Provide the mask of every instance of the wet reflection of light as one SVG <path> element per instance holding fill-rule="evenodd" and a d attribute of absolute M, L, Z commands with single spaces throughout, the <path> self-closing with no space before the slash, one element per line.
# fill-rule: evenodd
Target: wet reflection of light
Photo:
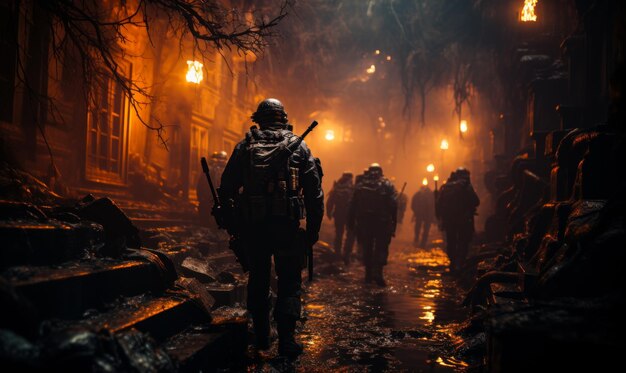
<path fill-rule="evenodd" d="M 435 362 L 442 366 L 447 367 L 457 368 L 462 367 L 466 367 L 470 366 L 466 362 L 452 358 L 446 358 L 446 360 L 445 361 L 442 357 L 438 357 Z"/>
<path fill-rule="evenodd" d="M 423 316 L 420 316 L 419 319 L 427 321 L 429 324 L 433 322 L 435 318 L 434 312 L 429 311 L 425 311 Z"/>

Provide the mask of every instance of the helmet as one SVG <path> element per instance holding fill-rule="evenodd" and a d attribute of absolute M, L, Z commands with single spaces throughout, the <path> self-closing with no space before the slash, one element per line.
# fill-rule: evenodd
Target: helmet
<path fill-rule="evenodd" d="M 368 174 L 371 176 L 378 177 L 383 176 L 383 171 L 381 166 L 377 163 L 373 163 L 369 166 L 368 170 Z"/>
<path fill-rule="evenodd" d="M 342 178 L 351 179 L 353 178 L 353 173 L 350 171 L 344 171 L 342 174 Z"/>
<path fill-rule="evenodd" d="M 455 172 L 457 178 L 469 180 L 470 176 L 470 171 L 463 167 L 459 167 Z"/>
<path fill-rule="evenodd" d="M 287 114 L 284 110 L 284 105 L 278 100 L 273 98 L 269 98 L 262 101 L 258 106 L 256 112 L 253 113 L 251 117 L 252 121 L 258 124 L 262 127 L 277 123 L 287 124 Z"/>
<path fill-rule="evenodd" d="M 220 151 L 216 151 L 212 153 L 211 158 L 214 160 L 227 160 L 228 157 L 226 151 L 222 151 L 224 150 Z"/>

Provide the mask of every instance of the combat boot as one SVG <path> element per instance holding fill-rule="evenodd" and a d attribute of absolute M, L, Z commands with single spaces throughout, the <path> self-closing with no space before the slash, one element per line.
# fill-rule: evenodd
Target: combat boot
<path fill-rule="evenodd" d="M 381 287 L 386 287 L 386 283 L 383 276 L 383 267 L 381 266 L 377 266 L 374 270 L 374 281 L 376 284 L 377 285 Z"/>
<path fill-rule="evenodd" d="M 278 349 L 279 355 L 289 358 L 295 358 L 300 355 L 304 351 L 302 345 L 296 342 L 295 337 L 295 320 L 277 320 L 277 326 L 279 338 L 279 345 Z"/>

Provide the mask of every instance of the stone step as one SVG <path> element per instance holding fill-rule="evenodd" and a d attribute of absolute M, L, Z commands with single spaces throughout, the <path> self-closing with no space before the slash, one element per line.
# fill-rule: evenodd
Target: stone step
<path fill-rule="evenodd" d="M 77 262 L 71 262 L 56 266 L 24 267 L 13 267 L 3 270 L 0 275 L 6 279 L 20 295 L 27 299 L 36 311 L 40 320 L 53 317 L 66 319 L 79 317 L 87 310 L 93 308 L 99 308 L 121 296 L 131 296 L 148 292 L 157 293 L 161 292 L 168 286 L 162 268 L 155 263 L 147 260 L 123 260 L 96 258 Z"/>
<path fill-rule="evenodd" d="M 0 221 L 0 236 L 3 237 L 3 242 L 0 246 L 0 268 L 21 265 L 40 265 L 55 264 L 79 258 L 84 254 L 85 249 L 95 244 L 104 242 L 104 232 L 102 226 L 88 222 L 82 222 L 73 224 L 52 219 L 42 222 L 36 221 L 6 220 Z"/>
<path fill-rule="evenodd" d="M 162 345 L 162 349 L 177 363 L 178 367 L 181 372 L 196 372 L 218 367 L 223 364 L 224 356 L 229 352 L 226 350 L 227 344 L 228 334 L 226 330 L 218 331 L 194 330 L 193 329 L 176 335 L 169 339 Z"/>
<path fill-rule="evenodd" d="M 215 300 L 215 308 L 223 306 L 229 306 L 237 303 L 242 304 L 245 302 L 247 293 L 246 284 L 243 283 L 227 284 L 216 282 L 217 283 L 204 284 L 206 288 Z"/>
<path fill-rule="evenodd" d="M 217 368 L 226 368 L 226 363 L 234 361 L 240 361 L 247 349 L 247 312 L 234 312 L 229 308 L 220 308 L 214 314 L 210 325 L 192 327 L 170 338 L 161 346 L 179 366 L 180 371 L 185 372 L 211 371 Z"/>
<path fill-rule="evenodd" d="M 102 330 L 108 330 L 114 333 L 135 328 L 142 332 L 147 333 L 158 342 L 162 342 L 196 324 L 210 323 L 210 316 L 187 292 L 179 292 L 169 291 L 162 296 L 143 295 L 127 298 L 110 305 L 110 311 L 90 315 L 77 321 L 66 321 L 75 324 L 97 331 Z"/>

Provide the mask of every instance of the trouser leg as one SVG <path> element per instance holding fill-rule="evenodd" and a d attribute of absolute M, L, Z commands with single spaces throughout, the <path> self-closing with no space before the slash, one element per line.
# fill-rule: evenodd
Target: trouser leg
<path fill-rule="evenodd" d="M 297 355 L 302 352 L 302 348 L 295 340 L 295 331 L 296 321 L 300 319 L 301 309 L 301 276 L 300 257 L 296 255 L 288 256 L 275 256 L 275 266 L 278 279 L 278 289 L 277 300 L 274 313 L 274 317 L 276 321 L 279 338 L 279 352 L 285 356 Z"/>
<path fill-rule="evenodd" d="M 373 235 L 369 232 L 360 232 L 358 239 L 362 250 L 363 261 L 365 268 L 365 281 L 368 282 L 372 280 L 372 271 L 374 263 L 373 253 L 374 247 L 374 240 Z"/>
<path fill-rule="evenodd" d="M 457 268 L 458 262 L 457 257 L 458 259 L 458 247 L 457 249 L 458 241 L 458 230 L 454 228 L 447 228 L 445 232 L 446 232 L 446 249 L 448 256 L 450 260 L 450 267 L 453 271 Z"/>
<path fill-rule="evenodd" d="M 417 246 L 419 242 L 419 238 L 422 224 L 422 220 L 418 219 L 415 220 L 414 229 L 414 241 L 413 239 L 414 245 L 416 245 Z"/>
<path fill-rule="evenodd" d="M 355 241 L 355 237 L 356 235 L 353 229 L 347 229 L 346 232 L 346 239 L 344 245 L 344 259 L 350 260 L 349 259 L 352 253 L 353 248 Z"/>
<path fill-rule="evenodd" d="M 345 226 L 345 222 L 342 220 L 335 218 L 335 233 L 336 231 L 335 237 L 333 249 L 334 249 L 336 254 L 339 255 L 341 254 L 341 250 L 342 246 L 344 231 Z"/>
<path fill-rule="evenodd" d="M 423 224 L 421 246 L 425 248 L 427 246 L 429 233 L 430 228 L 431 224 L 429 221 L 425 221 Z"/>
<path fill-rule="evenodd" d="M 269 317 L 270 301 L 269 296 L 271 261 L 271 255 L 267 253 L 257 253 L 250 259 L 250 272 L 247 287 L 247 307 L 252 317 L 254 330 L 258 347 L 266 347 L 269 343 L 270 322 Z"/>
<path fill-rule="evenodd" d="M 464 226 L 459 231 L 458 242 L 457 247 L 458 245 L 458 266 L 461 267 L 464 265 L 469 249 L 473 236 L 473 226 Z"/>

